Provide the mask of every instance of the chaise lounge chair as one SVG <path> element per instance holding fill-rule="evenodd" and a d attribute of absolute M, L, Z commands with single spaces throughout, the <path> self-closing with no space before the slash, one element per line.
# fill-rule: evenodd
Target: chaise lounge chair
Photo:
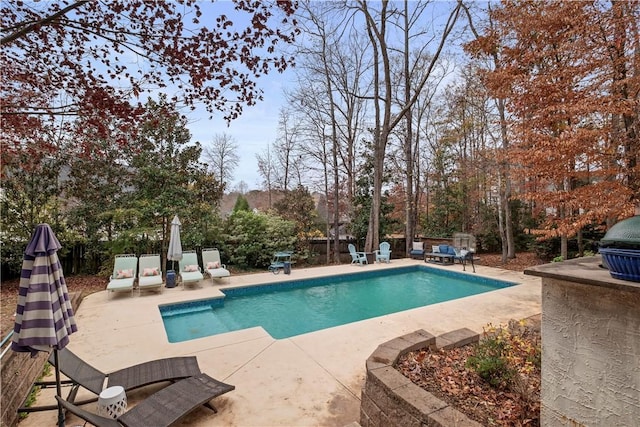
<path fill-rule="evenodd" d="M 113 273 L 107 286 L 107 290 L 109 294 L 113 292 L 131 291 L 132 296 L 133 295 L 134 283 L 137 271 L 138 258 L 133 254 L 123 254 L 121 255 L 116 255 L 115 257 Z"/>
<path fill-rule="evenodd" d="M 198 263 L 197 254 L 195 251 L 184 251 L 182 258 L 179 263 L 181 282 L 184 288 L 184 284 L 195 283 L 200 282 L 204 277 L 201 271 L 200 267 Z"/>
<path fill-rule="evenodd" d="M 155 289 L 159 289 L 162 293 L 163 283 L 160 255 L 156 254 L 152 255 L 141 255 L 139 259 L 138 286 L 139 294 L 144 290 Z"/>
<path fill-rule="evenodd" d="M 127 392 L 147 385 L 168 381 L 174 382 L 189 377 L 200 374 L 200 369 L 195 356 L 163 358 L 142 363 L 128 367 L 106 374 L 95 368 L 84 361 L 67 348 L 58 351 L 58 362 L 60 370 L 69 379 L 62 383 L 72 386 L 67 398 L 69 402 L 81 405 L 94 401 L 104 388 L 120 384 Z M 80 386 L 94 393 L 97 397 L 79 402 L 74 402 Z M 30 412 L 59 409 L 57 405 L 26 407 L 18 409 L 18 412 Z M 33 385 L 48 387 L 56 385 L 55 381 L 41 381 Z M 55 366 L 55 360 L 53 352 L 49 358 L 49 363 Z"/>
<path fill-rule="evenodd" d="M 230 272 L 226 269 L 226 265 L 221 263 L 221 260 L 219 250 L 215 248 L 208 249 L 203 249 L 202 253 L 202 257 L 204 269 L 207 274 L 212 280 L 213 283 L 214 278 L 222 278 L 230 276 Z"/>
<path fill-rule="evenodd" d="M 97 427 L 145 427 L 149 426 L 160 427 L 167 427 L 175 425 L 191 412 L 200 406 L 208 403 L 212 399 L 235 389 L 235 386 L 223 383 L 212 378 L 205 374 L 198 375 L 181 380 L 151 395 L 123 414 L 115 418 L 108 418 L 86 411 L 56 395 L 56 399 L 60 402 L 65 409 Z M 216 413 L 215 408 L 209 405 Z"/>
<path fill-rule="evenodd" d="M 356 263 L 360 265 L 368 264 L 368 262 L 367 257 L 365 252 L 357 252 L 355 247 L 352 243 L 348 245 L 349 252 L 352 258 L 352 263 L 350 264 L 354 264 Z"/>
<path fill-rule="evenodd" d="M 379 250 L 375 250 L 375 256 L 376 262 L 384 262 L 389 263 L 390 261 L 391 253 L 390 244 L 387 242 L 382 242 L 379 246 Z"/>

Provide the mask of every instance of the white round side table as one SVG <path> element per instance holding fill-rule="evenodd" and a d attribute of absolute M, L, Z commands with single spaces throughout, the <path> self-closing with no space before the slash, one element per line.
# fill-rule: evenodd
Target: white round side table
<path fill-rule="evenodd" d="M 100 393 L 97 404 L 97 411 L 99 415 L 107 417 L 116 418 L 126 412 L 127 406 L 127 401 L 125 392 L 123 386 L 113 386 L 105 389 Z"/>

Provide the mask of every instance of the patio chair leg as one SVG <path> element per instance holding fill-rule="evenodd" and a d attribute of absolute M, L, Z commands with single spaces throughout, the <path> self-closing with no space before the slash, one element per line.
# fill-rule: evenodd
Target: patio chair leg
<path fill-rule="evenodd" d="M 217 409 L 210 403 L 212 402 L 208 402 L 204 404 L 204 406 L 212 410 L 213 410 L 214 413 L 218 413 Z"/>

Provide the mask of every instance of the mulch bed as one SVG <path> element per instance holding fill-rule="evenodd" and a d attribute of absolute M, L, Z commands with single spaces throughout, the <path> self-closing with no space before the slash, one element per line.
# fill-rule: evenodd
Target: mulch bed
<path fill-rule="evenodd" d="M 486 426 L 524 426 L 535 427 L 540 425 L 540 389 L 541 377 L 539 369 L 519 375 L 516 387 L 494 387 L 466 366 L 467 359 L 475 353 L 475 345 L 468 345 L 463 347 L 446 350 L 435 350 L 423 349 L 408 353 L 399 359 L 396 368 L 414 383 L 457 409 L 472 419 Z M 530 329 L 522 338 L 535 345 L 540 345 L 539 319 L 535 319 L 536 326 Z"/>

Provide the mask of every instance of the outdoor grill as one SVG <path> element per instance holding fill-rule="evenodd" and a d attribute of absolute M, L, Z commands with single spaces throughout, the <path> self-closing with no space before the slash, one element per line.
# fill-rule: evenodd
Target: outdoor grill
<path fill-rule="evenodd" d="M 612 277 L 619 279 L 640 282 L 640 215 L 635 216 L 619 222 L 609 229 L 600 243 L 600 249 L 599 251 L 602 256 L 604 266 L 608 268 Z"/>

